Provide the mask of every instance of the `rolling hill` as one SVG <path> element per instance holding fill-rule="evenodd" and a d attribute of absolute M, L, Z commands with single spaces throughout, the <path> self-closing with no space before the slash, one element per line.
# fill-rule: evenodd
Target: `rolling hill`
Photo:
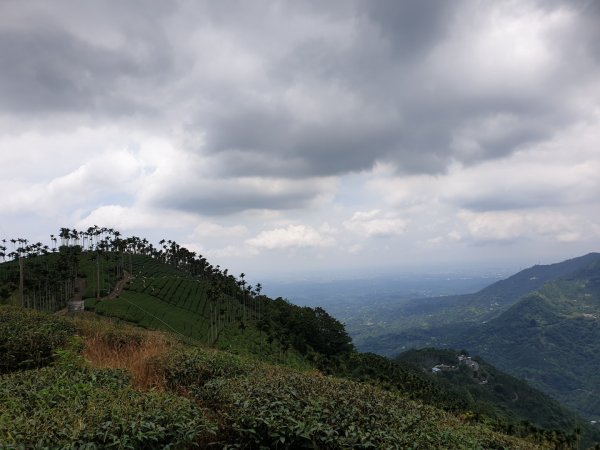
<path fill-rule="evenodd" d="M 410 347 L 421 348 L 431 346 L 460 348 L 481 356 L 502 370 L 522 379 L 591 420 L 600 420 L 600 378 L 598 370 L 600 361 L 600 253 L 591 253 L 581 257 L 546 266 L 535 266 L 473 294 L 413 301 L 400 306 L 393 314 L 405 314 L 402 318 L 389 321 L 398 327 L 395 332 L 372 336 L 359 342 L 357 348 L 387 355 L 397 354 Z"/>
<path fill-rule="evenodd" d="M 595 262 L 564 279 L 548 282 L 535 292 L 527 295 L 502 314 L 489 322 L 453 338 L 454 342 L 484 357 L 500 368 L 528 381 L 534 386 L 558 399 L 563 403 L 587 417 L 596 420 L 600 418 L 600 264 Z"/>
<path fill-rule="evenodd" d="M 600 260 L 600 253 L 592 253 L 552 265 L 537 265 L 522 271 L 504 280 L 499 281 L 475 293 L 404 301 L 396 305 L 378 309 L 364 319 L 369 325 L 352 332 L 353 341 L 359 350 L 392 356 L 411 348 L 434 347 L 447 346 L 456 340 L 454 336 L 459 335 L 474 326 L 491 320 L 506 311 L 526 294 L 536 291 L 549 281 L 567 278 L 591 267 Z"/>

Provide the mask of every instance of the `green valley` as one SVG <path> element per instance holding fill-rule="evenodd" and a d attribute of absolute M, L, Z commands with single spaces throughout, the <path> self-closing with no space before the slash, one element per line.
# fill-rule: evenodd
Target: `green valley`
<path fill-rule="evenodd" d="M 547 283 L 539 290 L 526 296 L 508 310 L 488 323 L 456 337 L 455 341 L 488 359 L 500 368 L 529 381 L 533 385 L 585 416 L 595 420 L 600 419 L 600 339 L 600 265 L 596 263 L 568 279 Z"/>
<path fill-rule="evenodd" d="M 458 334 L 474 325 L 491 320 L 507 310 L 523 296 L 540 288 L 547 282 L 571 276 L 600 260 L 600 253 L 591 253 L 587 255 L 551 265 L 538 265 L 522 271 L 504 280 L 498 281 L 476 293 L 409 300 L 403 300 L 375 309 L 358 321 L 348 324 L 348 328 L 357 347 L 361 350 L 392 356 L 413 347 L 447 346 L 451 336 Z"/>
<path fill-rule="evenodd" d="M 473 354 L 481 356 L 504 371 L 528 381 L 532 385 L 588 418 L 597 421 L 600 417 L 600 379 L 598 375 L 600 347 L 600 253 L 591 253 L 584 256 L 548 266 L 535 266 L 473 294 L 410 301 L 402 304 L 392 311 L 377 311 L 380 316 L 387 315 L 388 321 L 383 329 L 370 331 L 371 335 L 366 337 L 360 333 L 356 340 L 359 349 L 387 355 L 396 355 L 409 348 L 440 347 L 464 348 Z"/>

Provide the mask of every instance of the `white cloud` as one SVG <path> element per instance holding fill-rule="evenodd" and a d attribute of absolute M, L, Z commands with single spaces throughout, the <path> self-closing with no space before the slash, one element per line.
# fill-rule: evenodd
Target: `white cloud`
<path fill-rule="evenodd" d="M 82 4 L 75 2 L 4 2 L 0 8 L 0 59 L 8 62 L 0 80 L 0 233 L 47 235 L 55 225 L 83 227 L 96 224 L 146 236 L 155 230 L 229 264 L 268 267 L 312 268 L 319 257 L 336 267 L 345 264 L 397 264 L 401 252 L 411 264 L 450 255 L 486 259 L 504 247 L 509 258 L 515 258 L 513 242 L 520 241 L 519 252 L 548 252 L 555 247 L 572 249 L 565 253 L 597 250 L 600 225 L 600 75 L 597 7 L 578 12 L 581 3 L 525 1 L 463 2 L 432 6 L 424 1 L 406 11 L 404 2 L 339 2 L 239 3 L 235 15 L 219 2 L 147 2 L 141 15 L 138 4 L 129 2 Z"/>
<path fill-rule="evenodd" d="M 194 239 L 201 239 L 213 237 L 224 238 L 222 237 L 231 238 L 239 237 L 248 233 L 248 230 L 246 226 L 242 225 L 224 226 L 217 223 L 206 221 L 201 221 L 195 228 L 191 237 Z"/>
<path fill-rule="evenodd" d="M 363 245 L 359 244 L 353 244 L 347 249 L 348 253 L 353 254 L 359 254 L 363 248 Z"/>
<path fill-rule="evenodd" d="M 451 230 L 447 235 L 450 240 L 456 242 L 462 240 L 463 237 L 462 237 L 461 233 L 456 230 Z"/>
<path fill-rule="evenodd" d="M 105 226 L 124 231 L 137 230 L 183 230 L 191 228 L 198 221 L 196 216 L 176 211 L 148 209 L 143 207 L 135 206 L 130 207 L 118 205 L 103 205 L 93 210 L 89 214 L 77 221 L 76 228 L 86 228 L 94 225 Z"/>
<path fill-rule="evenodd" d="M 301 225 L 290 225 L 285 228 L 279 228 L 261 232 L 255 237 L 247 240 L 245 243 L 252 247 L 271 250 L 276 249 L 303 248 L 316 247 L 329 247 L 335 245 L 335 239 L 329 234 L 321 233 L 311 226 Z"/>
<path fill-rule="evenodd" d="M 492 211 L 481 213 L 466 211 L 461 211 L 458 215 L 464 222 L 471 237 L 477 241 L 512 241 L 523 238 L 532 239 L 549 239 L 556 242 L 574 242 L 597 234 L 596 227 L 583 217 L 569 215 L 554 211 L 542 210 L 525 212 L 521 211 Z"/>
<path fill-rule="evenodd" d="M 383 214 L 381 210 L 378 209 L 364 212 L 362 211 L 355 212 L 351 218 L 343 223 L 347 229 L 365 237 L 389 237 L 398 236 L 404 234 L 407 225 L 405 220 L 395 217 L 389 217 Z"/>
<path fill-rule="evenodd" d="M 432 246 L 436 246 L 440 245 L 443 241 L 443 237 L 439 236 L 436 236 L 436 237 L 428 239 L 426 242 L 426 244 Z"/>
<path fill-rule="evenodd" d="M 140 162 L 135 155 L 125 150 L 120 151 L 108 151 L 95 156 L 76 168 L 65 174 L 43 182 L 26 183 L 17 179 L 9 180 L 2 182 L 2 189 L 12 194 L 0 197 L 0 208 L 13 213 L 28 212 L 47 215 L 59 215 L 75 206 L 99 202 L 112 195 L 118 194 L 123 197 L 134 193 L 140 174 L 141 167 Z"/>
<path fill-rule="evenodd" d="M 205 253 L 208 257 L 220 259 L 225 258 L 248 258 L 256 256 L 260 253 L 258 248 L 248 245 L 229 245 L 223 248 L 207 250 Z"/>
<path fill-rule="evenodd" d="M 492 92 L 501 92 L 508 95 L 518 92 L 539 90 L 545 83 L 546 76 L 556 70 L 560 62 L 551 37 L 562 33 L 574 24 L 572 15 L 565 7 L 549 11 L 521 1 L 519 5 L 508 2 L 490 4 L 483 8 L 468 8 L 464 11 L 458 25 L 463 27 L 451 35 L 432 52 L 425 67 L 430 74 L 445 74 L 439 79 L 453 96 L 458 92 L 461 97 L 488 95 Z M 465 23 L 470 23 L 472 27 L 464 28 Z"/>

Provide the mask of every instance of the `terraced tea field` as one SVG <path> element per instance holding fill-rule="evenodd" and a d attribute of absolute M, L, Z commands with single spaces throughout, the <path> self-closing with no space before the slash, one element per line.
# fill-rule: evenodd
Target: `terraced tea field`
<path fill-rule="evenodd" d="M 244 307 L 236 298 L 222 293 L 210 295 L 210 282 L 189 277 L 173 267 L 152 259 L 139 255 L 134 255 L 132 263 L 134 275 L 119 297 L 113 300 L 98 301 L 91 299 L 86 300 L 86 307 L 104 315 L 116 317 L 132 322 L 147 328 L 167 330 L 197 341 L 212 343 L 217 340 L 221 331 L 226 327 L 236 326 L 249 315 L 244 313 Z"/>

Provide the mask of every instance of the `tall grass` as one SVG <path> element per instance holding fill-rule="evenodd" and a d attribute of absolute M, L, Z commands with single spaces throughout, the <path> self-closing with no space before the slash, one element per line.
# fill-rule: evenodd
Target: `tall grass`
<path fill-rule="evenodd" d="M 84 346 L 82 354 L 91 366 L 98 368 L 124 369 L 130 374 L 132 383 L 136 388 L 144 390 L 155 389 L 163 390 L 165 385 L 164 371 L 158 363 L 159 357 L 164 356 L 170 348 L 177 344 L 173 337 L 161 332 L 145 330 L 117 321 L 95 317 L 91 315 L 84 315 L 72 318 L 78 331 L 84 338 Z"/>

